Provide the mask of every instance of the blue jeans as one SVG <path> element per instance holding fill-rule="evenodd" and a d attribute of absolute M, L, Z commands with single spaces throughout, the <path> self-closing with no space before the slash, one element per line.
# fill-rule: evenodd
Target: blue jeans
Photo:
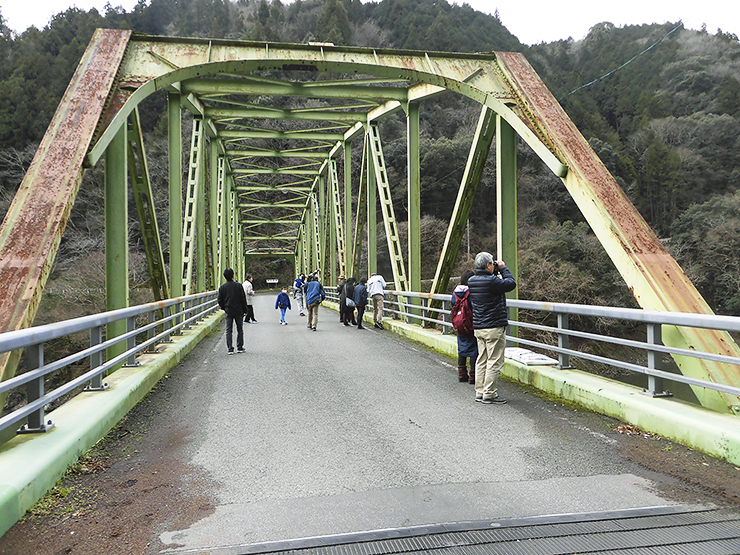
<path fill-rule="evenodd" d="M 226 331 L 226 343 L 229 351 L 233 351 L 233 325 L 236 324 L 237 332 L 237 338 L 236 343 L 237 349 L 243 349 L 244 345 L 243 322 L 244 314 L 232 315 L 227 312 L 225 321 Z"/>
<path fill-rule="evenodd" d="M 281 322 L 284 322 L 285 320 L 286 308 L 280 308 L 281 314 Z"/>

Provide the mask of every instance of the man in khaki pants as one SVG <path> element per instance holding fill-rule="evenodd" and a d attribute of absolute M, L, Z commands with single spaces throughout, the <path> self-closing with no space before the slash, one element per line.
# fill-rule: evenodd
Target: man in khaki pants
<path fill-rule="evenodd" d="M 381 275 L 373 273 L 368 281 L 366 285 L 368 293 L 371 297 L 373 301 L 373 314 L 374 328 L 383 329 L 382 323 L 383 307 L 384 294 L 383 291 L 386 285 L 385 279 Z"/>
<path fill-rule="evenodd" d="M 479 252 L 475 259 L 475 274 L 468 279 L 469 295 L 473 310 L 473 326 L 478 345 L 479 354 L 476 365 L 475 394 L 475 401 L 485 404 L 503 404 L 507 402 L 498 395 L 497 387 L 499 376 L 504 364 L 505 332 L 508 321 L 505 293 L 516 289 L 516 283 L 511 272 L 502 260 L 495 261 L 489 252 Z"/>

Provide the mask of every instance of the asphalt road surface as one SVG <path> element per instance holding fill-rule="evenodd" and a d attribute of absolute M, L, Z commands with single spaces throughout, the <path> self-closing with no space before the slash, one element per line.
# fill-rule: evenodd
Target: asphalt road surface
<path fill-rule="evenodd" d="M 438 523 L 576 513 L 672 505 L 680 502 L 667 494 L 663 477 L 622 458 L 614 421 L 583 411 L 571 411 L 556 402 L 535 396 L 512 384 L 503 383 L 500 392 L 509 402 L 503 406 L 474 403 L 473 385 L 458 383 L 455 361 L 405 341 L 386 331 L 341 326 L 336 312 L 321 308 L 317 332 L 309 331 L 295 306 L 287 315 L 288 326 L 280 326 L 273 295 L 257 295 L 255 305 L 257 324 L 245 324 L 246 353 L 228 356 L 223 334 L 211 336 L 177 368 L 190 377 L 182 402 L 187 419 L 188 441 L 179 449 L 182 463 L 203 471 L 215 485 L 212 513 L 186 528 L 162 532 L 159 541 L 182 551 Z"/>

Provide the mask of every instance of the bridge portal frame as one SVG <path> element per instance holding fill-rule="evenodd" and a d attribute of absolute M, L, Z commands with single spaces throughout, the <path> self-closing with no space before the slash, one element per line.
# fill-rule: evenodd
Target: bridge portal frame
<path fill-rule="evenodd" d="M 171 147 L 183 143 L 177 129 L 181 104 L 201 119 L 209 110 L 198 95 L 221 94 L 277 94 L 308 97 L 347 98 L 375 103 L 375 108 L 359 114 L 358 121 L 340 134 L 332 127 L 299 134 L 241 128 L 216 131 L 214 135 L 223 146 L 236 137 L 306 138 L 335 145 L 327 159 L 338 153 L 381 118 L 402 108 L 408 116 L 408 148 L 416 163 L 418 102 L 447 90 L 467 96 L 495 114 L 498 151 L 498 254 L 516 269 L 516 137 L 521 138 L 562 181 L 642 307 L 649 309 L 710 314 L 711 310 L 657 238 L 522 55 L 515 53 L 457 54 L 313 45 L 299 45 L 139 36 L 126 31 L 97 30 L 0 230 L 0 285 L 4 310 L 0 315 L 0 332 L 28 326 L 32 321 L 85 167 L 95 165 L 104 155 L 109 158 L 137 105 L 155 91 L 168 90 Z M 231 77 L 266 71 L 341 72 L 375 76 L 379 81 L 364 80 L 365 88 L 342 83 L 308 84 L 279 82 L 259 76 L 237 84 Z M 668 327 L 662 331 L 665 344 L 731 355 L 739 350 L 729 335 Z M 238 268 L 244 257 L 243 232 L 233 169 L 226 160 L 226 211 L 229 221 L 226 263 Z M 706 361 L 696 362 L 675 357 L 684 374 L 738 385 L 740 378 L 735 368 Z M 455 212 L 462 214 L 486 147 L 487 135 L 479 134 L 469 157 L 470 181 L 463 183 Z M 46 219 L 42 244 L 26 253 L 17 245 L 29 236 L 28 228 L 17 221 L 33 212 Z M 739 399 L 708 391 L 696 391 L 703 405 L 725 412 L 737 410 Z M 376 171 L 367 171 L 369 245 L 373 247 Z M 174 151 L 170 157 L 171 208 L 176 211 L 181 171 Z M 317 244 L 310 256 L 325 259 L 326 234 L 319 231 L 325 223 L 326 212 L 314 217 Z M 410 283 L 419 280 L 418 237 L 409 238 Z M 408 169 L 409 203 L 417 204 L 418 167 Z M 323 188 L 327 175 L 318 173 L 311 190 L 318 193 L 319 210 L 327 210 Z M 178 255 L 170 249 L 172 295 L 177 295 Z M 449 235 L 441 263 L 448 262 L 460 241 Z M 409 88 L 374 86 L 386 79 L 410 82 Z M 176 235 L 181 214 L 173 214 L 170 221 L 171 238 Z M 312 247 L 305 220 L 298 237 Z M 74 155 L 54 154 L 61 145 L 73 145 Z M 6 359 L 2 379 L 12 376 L 14 364 Z M 447 286 L 441 270 L 433 294 Z M 377 268 L 373 248 L 367 261 L 370 272 Z M 415 229 L 416 206 L 410 206 L 410 229 Z M 299 119 L 298 112 L 284 112 L 281 117 Z M 86 124 L 74 130 L 70 124 L 75 119 Z M 46 185 L 52 192 L 51 196 L 38 193 Z M 299 245 L 292 253 L 309 250 Z M 64 165 L 54 167 L 61 155 Z M 305 207 L 315 209 L 308 199 Z"/>

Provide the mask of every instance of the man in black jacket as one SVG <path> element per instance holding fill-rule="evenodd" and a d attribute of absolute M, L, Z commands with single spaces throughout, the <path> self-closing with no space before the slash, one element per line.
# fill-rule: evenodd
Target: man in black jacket
<path fill-rule="evenodd" d="M 475 259 L 475 274 L 469 278 L 468 284 L 473 312 L 473 322 L 474 334 L 477 340 L 479 353 L 476 366 L 475 401 L 487 404 L 503 404 L 507 402 L 498 395 L 497 384 L 504 363 L 505 331 L 508 321 L 505 293 L 516 289 L 516 283 L 511 272 L 502 260 L 495 261 L 489 252 L 479 252 Z"/>
<path fill-rule="evenodd" d="M 243 323 L 244 315 L 247 310 L 247 301 L 243 286 L 240 283 L 233 281 L 234 275 L 233 269 L 227 268 L 224 272 L 224 276 L 227 281 L 220 286 L 218 294 L 218 305 L 225 311 L 226 315 L 225 325 L 226 327 L 226 341 L 228 350 L 228 354 L 234 354 L 232 338 L 233 330 L 233 324 L 236 324 L 237 332 L 237 353 L 245 352 L 244 346 Z"/>

